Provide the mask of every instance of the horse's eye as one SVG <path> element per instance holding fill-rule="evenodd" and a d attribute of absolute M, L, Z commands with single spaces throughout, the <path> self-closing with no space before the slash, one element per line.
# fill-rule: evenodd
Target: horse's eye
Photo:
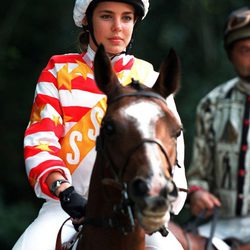
<path fill-rule="evenodd" d="M 176 138 L 178 138 L 181 134 L 183 129 L 182 128 L 180 129 L 176 132 Z"/>
<path fill-rule="evenodd" d="M 115 131 L 115 127 L 113 122 L 112 121 L 108 121 L 105 123 L 104 124 L 103 128 L 105 132 L 109 135 L 112 135 Z"/>

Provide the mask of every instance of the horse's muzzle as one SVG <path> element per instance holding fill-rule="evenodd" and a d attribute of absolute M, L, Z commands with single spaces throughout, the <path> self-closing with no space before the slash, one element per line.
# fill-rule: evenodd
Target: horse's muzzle
<path fill-rule="evenodd" d="M 150 211 L 153 213 L 168 211 L 170 206 L 173 201 L 175 201 L 178 195 L 178 190 L 174 182 L 171 180 L 166 179 L 166 180 L 160 189 L 159 187 L 156 193 L 151 191 L 152 188 L 149 182 L 145 179 L 141 177 L 137 177 L 130 183 L 129 188 L 129 193 L 130 199 L 132 199 L 135 204 L 136 207 L 142 212 L 145 210 Z"/>

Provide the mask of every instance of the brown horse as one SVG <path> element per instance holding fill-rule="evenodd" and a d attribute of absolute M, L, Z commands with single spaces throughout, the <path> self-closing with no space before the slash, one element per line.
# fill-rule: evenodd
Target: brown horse
<path fill-rule="evenodd" d="M 178 195 L 178 190 L 172 179 L 172 169 L 177 164 L 176 141 L 182 130 L 180 122 L 170 110 L 166 103 L 165 98 L 176 91 L 179 86 L 179 62 L 175 53 L 170 51 L 169 56 L 162 65 L 159 77 L 152 90 L 134 81 L 128 86 L 122 86 L 112 69 L 111 63 L 104 50 L 103 46 L 100 46 L 96 54 L 94 65 L 95 78 L 99 88 L 107 97 L 107 110 L 102 122 L 96 147 L 97 155 L 90 183 L 88 201 L 85 220 L 78 243 L 77 250 L 145 250 L 145 233 L 151 234 L 158 230 L 164 234 L 164 224 L 168 222 L 172 203 Z"/>

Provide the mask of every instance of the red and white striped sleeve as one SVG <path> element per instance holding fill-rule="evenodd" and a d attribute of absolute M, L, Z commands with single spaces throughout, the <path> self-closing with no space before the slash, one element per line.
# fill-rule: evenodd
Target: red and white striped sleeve
<path fill-rule="evenodd" d="M 59 156 L 60 147 L 60 139 L 63 135 L 64 131 L 62 115 L 62 110 L 59 98 L 59 94 L 57 80 L 57 75 L 55 70 L 55 63 L 53 57 L 52 57 L 45 69 L 42 72 L 37 83 L 33 105 L 29 124 L 25 132 L 24 141 L 24 152 L 26 171 L 30 184 L 34 189 L 37 196 L 46 199 L 53 197 L 50 192 L 48 187 L 45 182 L 45 180 L 49 173 L 56 170 L 61 171 L 64 176 L 71 181 L 70 171 L 65 167 L 64 163 Z"/>

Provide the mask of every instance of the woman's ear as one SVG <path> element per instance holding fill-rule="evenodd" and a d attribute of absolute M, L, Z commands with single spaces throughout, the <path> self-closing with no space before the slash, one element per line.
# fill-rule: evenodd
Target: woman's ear
<path fill-rule="evenodd" d="M 83 20 L 82 21 L 83 26 L 87 26 L 88 24 L 86 16 L 85 16 Z"/>

